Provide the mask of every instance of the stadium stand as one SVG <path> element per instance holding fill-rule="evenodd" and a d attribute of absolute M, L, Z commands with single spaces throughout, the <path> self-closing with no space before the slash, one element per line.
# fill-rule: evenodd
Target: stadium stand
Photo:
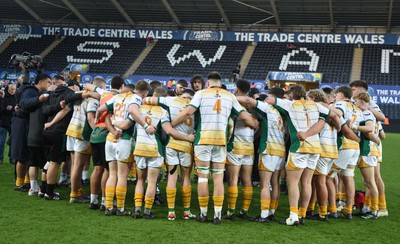
<path fill-rule="evenodd" d="M 233 69 L 240 61 L 244 53 L 248 43 L 228 42 L 202 41 L 187 41 L 165 40 L 160 40 L 139 67 L 135 73 L 138 74 L 168 76 L 177 76 L 190 77 L 196 74 L 201 74 L 205 75 L 212 71 L 218 70 L 223 78 L 231 78 Z"/>
<path fill-rule="evenodd" d="M 395 119 L 395 120 L 399 120 L 400 118 L 399 105 L 397 104 L 381 104 L 379 105 L 382 111 L 385 115 L 387 117 L 392 120 Z"/>
<path fill-rule="evenodd" d="M 8 64 L 11 56 L 14 54 L 20 54 L 24 52 L 28 52 L 34 55 L 38 55 L 48 46 L 54 41 L 54 36 L 27 35 L 17 35 L 12 43 L 1 53 L 0 58 L 0 66 L 3 68 L 8 68 Z"/>
<path fill-rule="evenodd" d="M 244 78 L 249 79 L 255 79 L 259 80 L 265 79 L 269 71 L 311 72 L 316 72 L 323 73 L 322 82 L 333 83 L 348 83 L 350 78 L 354 47 L 353 45 L 333 44 L 297 44 L 295 49 L 287 48 L 287 45 L 282 43 L 259 43 L 250 61 L 244 74 Z"/>
<path fill-rule="evenodd" d="M 361 78 L 367 81 L 368 83 L 386 85 L 399 85 L 400 77 L 400 47 L 395 45 L 365 45 L 363 48 L 363 60 Z"/>
<path fill-rule="evenodd" d="M 143 39 L 103 38 L 79 37 L 67 37 L 43 59 L 48 70 L 61 71 L 70 63 L 85 63 L 89 64 L 89 71 L 92 73 L 99 73 L 122 74 L 126 71 L 145 47 L 145 40 Z"/>
<path fill-rule="evenodd" d="M 0 47 L 3 43 L 3 42 L 7 40 L 10 35 L 9 33 L 0 33 Z"/>

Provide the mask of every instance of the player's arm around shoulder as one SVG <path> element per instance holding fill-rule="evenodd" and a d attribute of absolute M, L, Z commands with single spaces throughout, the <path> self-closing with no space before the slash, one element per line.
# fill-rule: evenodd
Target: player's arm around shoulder
<path fill-rule="evenodd" d="M 338 113 L 340 113 L 340 110 L 333 108 L 335 107 L 330 106 L 327 104 L 323 103 L 319 103 L 322 108 L 326 108 L 329 112 L 328 113 L 328 117 L 330 120 L 331 124 L 335 127 L 338 132 L 341 130 L 341 123 L 340 118 Z"/>
<path fill-rule="evenodd" d="M 256 119 L 249 113 L 245 111 L 241 111 L 238 117 L 246 124 L 246 126 L 252 127 L 251 128 L 255 129 L 259 127 L 259 123 L 257 119 Z"/>
<path fill-rule="evenodd" d="M 256 107 L 257 102 L 258 101 L 249 97 L 242 96 L 238 96 L 236 97 L 239 103 L 246 108 L 249 108 Z"/>
<path fill-rule="evenodd" d="M 174 127 L 175 127 L 180 124 L 187 120 L 187 118 L 194 114 L 197 110 L 195 107 L 189 104 L 189 106 L 188 106 L 181 112 L 179 114 L 171 123 L 171 126 Z"/>
<path fill-rule="evenodd" d="M 325 125 L 325 120 L 321 119 L 319 119 L 317 123 L 316 123 L 310 128 L 307 131 L 303 132 L 299 132 L 297 133 L 297 137 L 300 141 L 304 141 L 305 140 L 309 137 L 317 134 L 321 132 Z"/>
<path fill-rule="evenodd" d="M 194 135 L 190 134 L 182 134 L 172 127 L 171 123 L 169 122 L 164 122 L 163 124 L 162 122 L 162 127 L 166 134 L 167 134 L 177 140 L 192 142 L 194 141 Z"/>

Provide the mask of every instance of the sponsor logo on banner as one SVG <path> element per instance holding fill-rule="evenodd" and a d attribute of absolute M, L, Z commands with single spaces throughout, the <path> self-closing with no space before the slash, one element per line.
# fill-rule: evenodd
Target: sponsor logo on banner
<path fill-rule="evenodd" d="M 90 75 L 85 75 L 81 78 L 83 83 L 91 83 L 93 79 Z"/>
<path fill-rule="evenodd" d="M 221 31 L 185 31 L 183 38 L 184 40 L 188 40 L 207 41 L 222 41 L 223 39 L 223 32 Z"/>
<path fill-rule="evenodd" d="M 340 86 L 347 85 L 345 84 L 334 84 L 336 85 L 332 84 L 320 84 L 319 88 L 322 89 L 327 88 L 336 89 L 340 87 Z"/>
<path fill-rule="evenodd" d="M 52 78 L 56 75 L 58 75 L 58 73 L 52 73 L 48 75 Z"/>
<path fill-rule="evenodd" d="M 37 75 L 37 74 L 33 72 L 29 72 L 29 76 L 31 81 L 35 80 Z"/>
<path fill-rule="evenodd" d="M 264 90 L 265 84 L 266 83 L 262 83 L 256 82 L 255 84 L 254 82 L 254 87 L 258 89 L 259 90 Z"/>
<path fill-rule="evenodd" d="M 89 67 L 89 65 L 87 64 L 70 64 L 70 68 L 69 66 L 71 72 L 87 72 Z"/>
<path fill-rule="evenodd" d="M 293 72 L 269 72 L 268 77 L 269 80 L 288 81 L 286 80 L 295 81 L 311 81 L 320 82 L 322 78 L 322 74 L 320 73 L 311 73 Z"/>
<path fill-rule="evenodd" d="M 30 25 L 9 24 L 8 24 L 3 24 L 5 25 L 0 25 L 0 33 L 18 34 L 32 34 L 32 29 Z M 33 34 L 35 34 L 34 32 Z"/>
<path fill-rule="evenodd" d="M 368 94 L 373 95 L 375 95 L 376 94 L 374 89 L 373 88 L 369 86 L 368 89 Z"/>
<path fill-rule="evenodd" d="M 106 76 L 105 80 L 106 80 L 107 83 L 110 83 L 113 77 L 114 76 Z"/>

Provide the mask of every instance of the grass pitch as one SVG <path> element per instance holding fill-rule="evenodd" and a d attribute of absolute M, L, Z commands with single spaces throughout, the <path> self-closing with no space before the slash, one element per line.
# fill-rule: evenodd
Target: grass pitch
<path fill-rule="evenodd" d="M 358 243 L 392 243 L 400 238 L 400 215 L 399 208 L 400 180 L 399 176 L 400 166 L 397 161 L 399 148 L 400 134 L 388 134 L 387 139 L 383 142 L 384 158 L 381 168 L 383 178 L 386 185 L 386 195 L 389 217 L 381 218 L 375 221 L 353 217 L 352 221 L 340 220 L 331 220 L 327 222 L 307 221 L 306 226 L 294 227 L 281 226 L 277 222 L 268 224 L 252 223 L 238 218 L 234 221 L 223 221 L 222 225 L 216 226 L 211 223 L 204 224 L 198 223 L 194 220 L 186 221 L 179 219 L 170 222 L 166 219 L 168 210 L 166 204 L 159 206 L 154 206 L 153 210 L 157 216 L 155 220 L 134 219 L 130 217 L 105 217 L 103 212 L 90 210 L 87 204 L 69 204 L 67 200 L 59 201 L 46 201 L 37 197 L 29 197 L 26 193 L 14 192 L 13 167 L 6 160 L 0 167 L 0 243 L 105 243 L 150 242 L 165 243 L 257 243 L 265 242 L 292 243 L 310 243 L 314 241 L 321 243 L 339 243 L 343 242 Z M 287 196 L 282 195 L 276 215 L 277 219 L 285 219 L 288 215 L 288 205 Z M 255 216 L 259 214 L 259 188 L 255 188 L 249 216 Z M 133 196 L 134 185 L 129 185 L 128 190 L 126 204 L 128 210 L 132 210 L 134 205 Z M 196 190 L 196 184 L 193 184 L 192 203 L 192 213 L 199 213 Z M 178 189 L 176 205 L 177 218 L 182 214 L 180 193 Z M 361 182 L 359 170 L 356 170 L 356 189 L 364 189 Z M 69 189 L 65 187 L 56 189 L 68 200 Z M 212 200 L 210 200 L 209 218 L 213 217 Z M 162 194 L 165 200 L 165 181 L 161 185 Z M 241 205 L 241 192 L 239 188 L 238 209 Z"/>

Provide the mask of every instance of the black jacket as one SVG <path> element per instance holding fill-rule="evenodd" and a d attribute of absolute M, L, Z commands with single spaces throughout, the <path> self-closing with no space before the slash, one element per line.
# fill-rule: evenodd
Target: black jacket
<path fill-rule="evenodd" d="M 76 93 L 72 90 L 67 87 L 63 86 L 58 86 L 54 92 L 51 92 L 47 102 L 43 105 L 42 109 L 44 114 L 47 118 L 47 122 L 51 122 L 59 111 L 61 110 L 60 102 L 65 100 L 67 104 L 77 100 L 82 100 L 82 93 Z M 46 130 L 47 132 L 52 133 L 60 133 L 64 134 L 68 127 L 70 120 L 72 116 L 72 111 L 66 115 L 63 119 Z"/>
<path fill-rule="evenodd" d="M 24 83 L 20 86 L 21 87 L 17 89 L 16 94 L 16 102 L 18 108 L 14 115 L 20 118 L 28 119 L 30 111 L 28 110 L 37 106 L 38 101 L 38 97 L 37 96 L 35 101 L 35 99 L 31 100 L 32 96 L 36 96 L 37 94 L 37 90 L 33 85 Z"/>
<path fill-rule="evenodd" d="M 15 94 L 16 100 L 16 106 L 20 108 L 13 114 L 16 116 L 21 118 L 28 119 L 29 117 L 29 111 L 27 111 L 19 105 L 21 98 L 25 92 L 26 89 L 28 89 L 32 88 L 33 84 L 32 86 L 30 83 L 29 77 L 30 78 L 29 74 L 29 70 L 24 70 L 24 80 L 22 84 L 23 85 L 18 86 L 17 84 L 17 90 Z"/>
<path fill-rule="evenodd" d="M 29 146 L 38 147 L 43 146 L 44 142 L 43 137 L 43 129 L 45 120 L 41 108 L 42 104 L 39 100 L 39 96 L 44 92 L 38 90 L 35 86 L 31 85 L 26 85 L 23 92 L 20 97 L 19 102 L 20 109 L 22 109 L 26 112 L 28 112 L 29 124 L 28 130 L 27 145 Z"/>
<path fill-rule="evenodd" d="M 16 101 L 15 94 L 13 95 L 9 94 L 8 89 L 8 87 L 5 87 L 4 94 L 5 92 L 4 98 L 2 98 L 1 107 L 1 122 L 0 126 L 9 129 L 11 128 L 11 119 L 14 113 L 14 109 L 16 105 Z M 13 108 L 11 110 L 7 110 L 7 107 L 10 106 Z"/>
<path fill-rule="evenodd" d="M 43 113 L 42 108 L 42 104 L 40 103 L 35 109 L 31 109 L 30 111 L 29 120 L 29 127 L 27 141 L 27 145 L 33 147 L 41 147 L 44 145 L 43 132 L 44 125 L 46 121 L 46 119 Z M 38 97 L 42 94 L 44 94 L 48 92 L 46 91 L 38 91 L 37 93 L 37 97 Z"/>

